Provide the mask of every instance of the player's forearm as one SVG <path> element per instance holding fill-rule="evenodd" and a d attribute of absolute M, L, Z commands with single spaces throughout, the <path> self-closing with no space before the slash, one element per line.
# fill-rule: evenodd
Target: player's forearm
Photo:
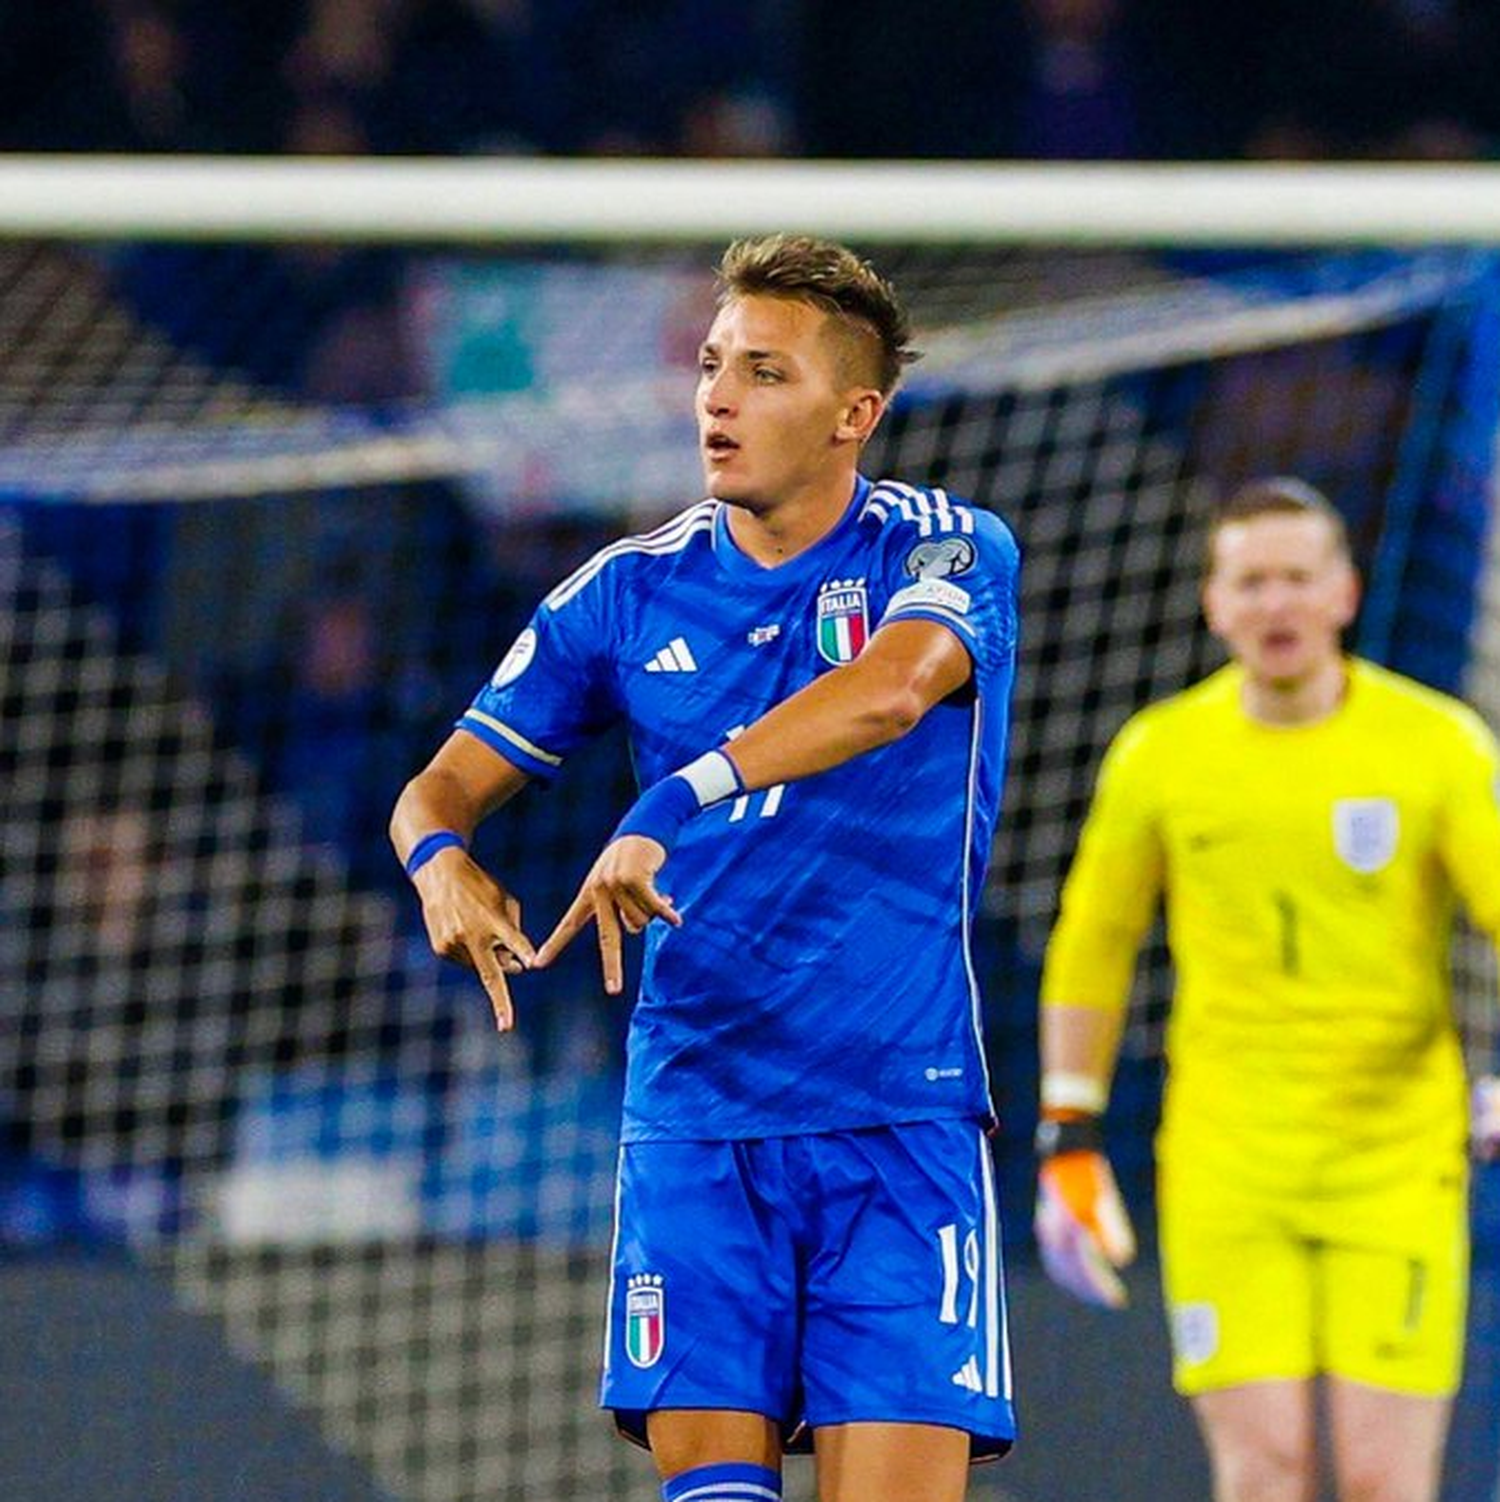
<path fill-rule="evenodd" d="M 1046 947 L 1040 988 L 1043 1022 L 1043 1065 L 1047 1067 L 1049 1050 L 1069 1050 L 1070 1065 L 1101 1072 L 1106 1082 L 1112 1073 L 1140 949 L 1156 909 L 1158 882 L 1152 861 L 1138 852 L 1101 850 L 1098 826 L 1090 824 L 1062 892 L 1060 914 Z M 1048 1023 L 1049 1013 L 1082 1014 L 1076 1024 Z M 1099 1055 L 1077 1059 L 1072 1050 L 1085 1045 L 1099 1048 Z"/>
<path fill-rule="evenodd" d="M 896 685 L 880 685 L 879 693 L 869 693 L 851 666 L 827 674 L 756 721 L 731 744 L 730 753 L 748 790 L 815 775 L 900 738 L 918 723 L 923 709 L 915 696 Z"/>
<path fill-rule="evenodd" d="M 399 860 L 405 863 L 416 844 L 436 831 L 452 831 L 467 844 L 481 821 L 516 794 L 527 782 L 527 775 L 487 750 L 471 737 L 457 733 L 439 751 L 430 764 L 408 782 L 397 799 L 390 821 L 389 834 Z"/>
<path fill-rule="evenodd" d="M 398 859 L 405 861 L 416 843 L 434 830 L 452 830 L 468 842 L 481 818 L 481 811 L 474 800 L 452 775 L 429 769 L 415 776 L 405 787 L 393 808 L 389 831 Z"/>
<path fill-rule="evenodd" d="M 899 639 L 900 650 L 892 650 L 878 639 L 856 661 L 823 675 L 766 713 L 731 743 L 729 753 L 747 789 L 755 790 L 821 773 L 894 741 L 912 730 L 932 706 L 961 686 L 970 674 L 970 663 L 964 648 L 943 628 L 910 622 Z M 933 633 L 926 642 L 914 632 Z"/>
<path fill-rule="evenodd" d="M 1117 1061 L 1123 1029 L 1124 1011 L 1051 1001 L 1042 1005 L 1040 1023 L 1041 1043 L 1042 1103 L 1046 1107 L 1102 1112 Z"/>
<path fill-rule="evenodd" d="M 615 831 L 615 837 L 638 835 L 671 852 L 683 827 L 703 810 L 739 794 L 815 775 L 899 738 L 917 724 L 928 709 L 963 685 L 972 672 L 969 654 L 948 628 L 921 619 L 883 626 L 855 662 L 825 674 L 763 715 L 726 747 L 714 748 L 643 791 Z"/>

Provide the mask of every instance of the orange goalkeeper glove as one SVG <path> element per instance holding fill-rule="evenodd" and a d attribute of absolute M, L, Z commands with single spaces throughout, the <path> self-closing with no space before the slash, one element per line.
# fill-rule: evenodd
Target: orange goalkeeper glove
<path fill-rule="evenodd" d="M 1040 1157 L 1035 1232 L 1044 1269 L 1055 1283 L 1085 1302 L 1111 1308 L 1126 1306 L 1129 1296 L 1116 1270 L 1134 1260 L 1136 1245 L 1132 1227 L 1104 1150 L 1097 1116 L 1082 1112 L 1069 1112 L 1059 1117 L 1044 1116 L 1037 1133 L 1037 1149 Z"/>

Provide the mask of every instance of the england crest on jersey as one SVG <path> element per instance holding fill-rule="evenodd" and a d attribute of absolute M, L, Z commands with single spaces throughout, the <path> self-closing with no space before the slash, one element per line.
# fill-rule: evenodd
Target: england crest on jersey
<path fill-rule="evenodd" d="M 1336 853 L 1345 864 L 1360 874 L 1373 874 L 1388 865 L 1396 853 L 1399 837 L 1399 815 L 1395 801 L 1386 798 L 1336 799 L 1333 808 L 1333 830 Z"/>
<path fill-rule="evenodd" d="M 627 1287 L 625 1310 L 625 1347 L 627 1356 L 634 1366 L 644 1369 L 653 1366 L 660 1359 L 665 1343 L 665 1297 L 664 1280 L 660 1274 L 639 1274 L 630 1276 Z"/>
<path fill-rule="evenodd" d="M 868 601 L 865 579 L 831 580 L 821 585 L 817 603 L 817 644 L 820 655 L 833 665 L 843 665 L 853 661 L 859 654 L 869 637 Z"/>

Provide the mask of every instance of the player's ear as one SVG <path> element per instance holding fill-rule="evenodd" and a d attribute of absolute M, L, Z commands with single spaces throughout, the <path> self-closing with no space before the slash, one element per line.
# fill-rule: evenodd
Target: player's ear
<path fill-rule="evenodd" d="M 1358 610 L 1362 595 L 1362 580 L 1357 568 L 1349 561 L 1343 569 L 1342 595 L 1339 612 L 1339 624 L 1341 629 L 1351 624 Z"/>
<path fill-rule="evenodd" d="M 1203 618 L 1210 632 L 1216 636 L 1220 635 L 1218 624 L 1217 595 L 1215 576 L 1211 570 L 1202 580 L 1199 591 L 1200 605 Z"/>
<path fill-rule="evenodd" d="M 857 388 L 849 395 L 835 430 L 835 438 L 840 441 L 865 442 L 874 431 L 886 407 L 886 398 L 876 388 Z"/>

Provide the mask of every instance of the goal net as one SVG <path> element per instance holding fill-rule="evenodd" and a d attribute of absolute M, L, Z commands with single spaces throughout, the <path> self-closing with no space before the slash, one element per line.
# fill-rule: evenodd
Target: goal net
<path fill-rule="evenodd" d="M 655 1497 L 648 1469 L 592 1410 L 607 1260 L 624 1012 L 604 998 L 586 952 L 519 987 L 520 1036 L 497 1040 L 476 982 L 435 962 L 382 832 L 391 803 L 506 648 L 541 593 L 601 543 L 697 498 L 690 392 L 718 245 L 445 247 L 410 243 L 15 239 L 0 244 L 0 770 L 8 795 L 0 864 L 0 976 L 10 1015 L 0 1034 L 0 1239 L 121 1246 L 160 1268 L 395 1498 L 451 1502 Z M 908 294 L 925 349 L 865 468 L 946 487 L 1006 516 L 1023 545 L 1023 634 L 1005 812 L 980 934 L 1014 1256 L 1025 1257 L 1038 958 L 1103 746 L 1135 707 L 1187 684 L 1219 660 L 1197 616 L 1204 519 L 1225 491 L 1256 474 L 1297 473 L 1344 507 L 1368 586 L 1355 645 L 1500 717 L 1500 561 L 1485 562 L 1500 381 L 1500 270 L 1479 251 L 1053 251 L 883 243 L 868 248 Z M 622 746 L 607 741 L 483 831 L 477 854 L 522 893 L 534 934 L 555 920 L 630 792 Z M 1124 1177 L 1138 1203 L 1148 1192 L 1166 979 L 1159 954 L 1143 968 L 1111 1123 Z M 1460 945 L 1460 1004 L 1476 1061 L 1494 1051 L 1483 945 Z"/>

